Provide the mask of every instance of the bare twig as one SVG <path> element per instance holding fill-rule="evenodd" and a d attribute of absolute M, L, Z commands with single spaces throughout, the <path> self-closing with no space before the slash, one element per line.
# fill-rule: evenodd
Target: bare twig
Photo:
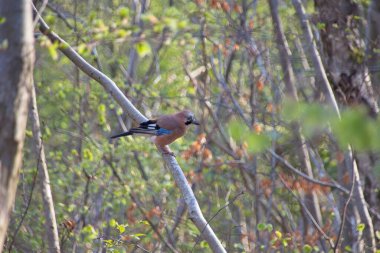
<path fill-rule="evenodd" d="M 206 227 L 219 213 L 230 205 L 234 202 L 241 196 L 244 194 L 244 191 L 242 191 L 235 196 L 222 207 L 210 218 L 205 226 L 202 230 L 200 236 L 201 236 Z M 197 240 L 194 245 L 192 251 L 193 251 L 196 246 L 199 242 L 201 240 Z"/>
<path fill-rule="evenodd" d="M 352 198 L 355 187 L 354 167 L 355 165 L 356 164 L 352 164 L 352 177 L 351 188 L 348 197 L 344 206 L 343 213 L 342 212 L 341 222 L 338 234 L 335 245 L 333 248 L 333 250 L 335 253 L 339 251 L 339 248 L 341 243 L 341 239 L 343 234 L 343 230 L 347 213 L 347 209 Z"/>

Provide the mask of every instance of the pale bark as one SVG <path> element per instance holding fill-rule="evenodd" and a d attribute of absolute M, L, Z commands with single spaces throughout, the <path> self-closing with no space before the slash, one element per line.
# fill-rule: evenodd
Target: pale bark
<path fill-rule="evenodd" d="M 2 47 L 0 50 L 0 116 L 0 252 L 2 251 L 10 216 L 11 208 L 14 202 L 17 187 L 19 171 L 21 165 L 22 151 L 24 140 L 33 70 L 34 52 L 33 23 L 30 2 L 26 0 L 17 1 L 9 0 L 4 0 L 0 2 L 0 17 L 5 18 L 5 22 L 0 26 L 0 43 Z"/>
<path fill-rule="evenodd" d="M 38 179 L 40 183 L 41 193 L 42 194 L 45 223 L 45 230 L 48 241 L 47 243 L 48 247 L 48 252 L 56 253 L 60 252 L 59 238 L 55 214 L 53 198 L 52 196 L 48 171 L 46 161 L 40 126 L 39 116 L 38 111 L 36 97 L 36 92 L 33 84 L 31 95 L 32 102 L 31 113 L 32 128 L 35 145 L 36 153 L 36 157 L 38 157 Z"/>
<path fill-rule="evenodd" d="M 367 23 L 368 21 L 367 34 L 367 57 L 368 61 L 367 66 L 368 66 L 371 79 L 376 96 L 380 96 L 380 36 L 380 1 L 376 0 L 372 0 L 372 2 L 368 10 L 368 16 Z"/>
<path fill-rule="evenodd" d="M 147 121 L 147 118 L 138 111 L 111 79 L 88 63 L 63 40 L 58 35 L 51 31 L 44 21 L 40 17 L 40 29 L 48 38 L 54 42 L 59 42 L 60 44 L 59 50 L 64 54 L 79 68 L 90 77 L 102 85 L 105 90 L 113 97 L 131 118 L 139 123 Z M 173 156 L 169 155 L 162 155 L 166 165 L 170 169 L 186 203 L 189 211 L 190 218 L 197 227 L 203 237 L 208 243 L 213 252 L 226 252 L 226 251 L 218 238 L 207 222 L 203 215 L 193 192 L 182 170 Z"/>

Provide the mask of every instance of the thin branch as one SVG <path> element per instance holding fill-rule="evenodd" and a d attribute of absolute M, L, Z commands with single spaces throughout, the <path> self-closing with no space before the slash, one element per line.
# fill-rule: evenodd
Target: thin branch
<path fill-rule="evenodd" d="M 349 191 L 347 189 L 336 183 L 330 183 L 318 180 L 310 177 L 306 174 L 302 172 L 294 167 L 286 160 L 277 154 L 271 149 L 267 149 L 267 151 L 271 153 L 274 157 L 280 161 L 289 169 L 296 174 L 302 177 L 308 181 L 312 183 L 322 185 L 320 186 L 325 186 L 337 189 L 341 191 L 346 194 L 349 194 Z"/>
<path fill-rule="evenodd" d="M 333 250 L 335 253 L 339 252 L 339 248 L 341 243 L 341 239 L 343 234 L 343 230 L 347 213 L 347 209 L 352 198 L 355 187 L 354 167 L 356 165 L 352 164 L 352 177 L 351 188 L 348 197 L 344 206 L 343 213 L 341 219 L 341 223 L 335 245 L 333 248 Z"/>
<path fill-rule="evenodd" d="M 201 236 L 207 225 L 217 216 L 218 216 L 219 213 L 233 203 L 242 195 L 244 194 L 244 191 L 242 191 L 235 196 L 222 207 L 210 218 L 205 226 L 202 230 L 200 236 Z M 192 252 L 193 251 L 197 244 L 198 244 L 200 240 L 197 240 L 193 246 Z"/>

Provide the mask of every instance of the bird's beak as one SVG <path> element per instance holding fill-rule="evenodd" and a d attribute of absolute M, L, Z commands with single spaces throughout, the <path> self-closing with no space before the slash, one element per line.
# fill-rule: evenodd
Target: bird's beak
<path fill-rule="evenodd" d="M 193 119 L 191 123 L 195 125 L 200 125 L 200 123 L 195 119 Z"/>

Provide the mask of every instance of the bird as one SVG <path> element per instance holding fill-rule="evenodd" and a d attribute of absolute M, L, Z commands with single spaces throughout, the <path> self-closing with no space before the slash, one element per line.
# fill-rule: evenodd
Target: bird
<path fill-rule="evenodd" d="M 127 136 L 135 134 L 140 134 L 153 136 L 153 141 L 158 149 L 164 154 L 175 156 L 168 146 L 166 146 L 170 144 L 185 134 L 188 127 L 192 124 L 196 125 L 200 125 L 200 124 L 195 117 L 193 112 L 189 110 L 184 110 L 174 114 L 161 116 L 156 119 L 147 121 L 140 123 L 139 127 L 135 128 L 131 128 L 129 131 L 118 134 L 110 137 L 113 139 L 118 138 L 123 136 Z"/>

